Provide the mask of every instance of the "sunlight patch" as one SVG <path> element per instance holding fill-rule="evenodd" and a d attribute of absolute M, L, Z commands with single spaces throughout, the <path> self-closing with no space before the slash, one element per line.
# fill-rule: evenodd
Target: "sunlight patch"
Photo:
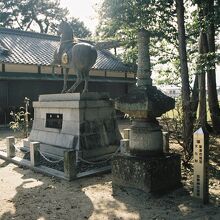
<path fill-rule="evenodd" d="M 23 188 L 27 189 L 28 188 L 33 188 L 43 185 L 43 182 L 39 181 L 36 181 L 36 179 L 29 179 L 29 180 L 24 182 L 23 184 Z"/>
<path fill-rule="evenodd" d="M 36 220 L 45 220 L 45 217 L 41 217 Z"/>

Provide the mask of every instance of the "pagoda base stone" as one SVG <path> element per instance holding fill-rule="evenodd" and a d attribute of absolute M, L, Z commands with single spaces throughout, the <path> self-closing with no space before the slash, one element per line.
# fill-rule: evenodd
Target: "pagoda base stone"
<path fill-rule="evenodd" d="M 180 155 L 176 154 L 166 154 L 158 156 L 152 156 L 144 157 L 129 155 L 119 154 L 114 157 L 112 163 L 112 176 L 113 194 L 117 189 L 119 187 L 129 187 L 137 189 L 142 190 L 147 193 L 152 192 L 162 192 L 174 189 L 181 186 L 181 164 Z"/>

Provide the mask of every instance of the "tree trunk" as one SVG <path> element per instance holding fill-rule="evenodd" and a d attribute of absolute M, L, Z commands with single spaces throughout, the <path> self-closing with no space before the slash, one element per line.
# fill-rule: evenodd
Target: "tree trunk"
<path fill-rule="evenodd" d="M 207 118 L 206 101 L 206 72 L 204 68 L 204 65 L 201 65 L 199 64 L 199 102 L 199 126 L 203 127 L 203 128 L 207 127 Z M 199 52 L 200 56 L 207 54 L 208 50 L 207 49 L 207 38 L 206 34 L 201 32 L 200 34 L 199 47 Z"/>
<path fill-rule="evenodd" d="M 208 94 L 208 101 L 213 128 L 214 132 L 220 134 L 220 110 L 219 106 L 218 99 L 216 84 L 216 77 L 215 64 L 213 60 L 209 60 L 211 64 L 210 69 L 208 72 L 207 76 Z M 215 34 L 214 15 L 214 0 L 210 0 L 206 2 L 208 3 L 207 12 L 206 18 L 208 19 L 207 35 L 208 39 L 208 46 L 209 52 L 214 54 L 216 49 L 215 48 Z"/>
<path fill-rule="evenodd" d="M 179 50 L 181 73 L 182 89 L 182 97 L 183 119 L 183 139 L 184 149 L 187 154 L 188 154 L 186 160 L 190 159 L 192 155 L 192 144 L 193 126 L 192 113 L 191 108 L 190 97 L 190 93 L 189 78 L 187 61 L 186 46 L 185 26 L 184 25 L 184 7 L 183 0 L 176 0 L 177 19 L 178 27 Z"/>
<path fill-rule="evenodd" d="M 199 76 L 198 78 L 198 72 L 195 77 L 193 88 L 192 92 L 191 101 L 192 119 L 193 117 L 192 121 L 193 119 L 193 125 L 195 121 L 196 121 L 197 117 L 197 112 L 199 100 L 199 89 L 198 80 Z"/>

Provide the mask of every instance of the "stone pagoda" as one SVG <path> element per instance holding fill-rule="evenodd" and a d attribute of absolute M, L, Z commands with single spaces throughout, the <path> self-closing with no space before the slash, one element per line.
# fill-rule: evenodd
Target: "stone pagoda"
<path fill-rule="evenodd" d="M 175 100 L 165 95 L 154 86 L 152 85 L 149 49 L 149 32 L 143 29 L 138 32 L 138 64 L 136 88 L 131 91 L 125 96 L 121 97 L 116 100 L 116 109 L 117 109 L 129 115 L 132 119 L 132 123 L 129 141 L 129 151 L 125 153 L 120 153 L 115 156 L 112 162 L 113 190 L 118 186 L 132 187 L 138 189 L 144 190 L 146 192 L 156 192 L 174 188 L 180 185 L 181 176 L 180 167 L 180 156 L 176 154 L 166 153 L 163 152 L 163 135 L 161 129 L 162 128 L 156 118 L 175 107 Z"/>

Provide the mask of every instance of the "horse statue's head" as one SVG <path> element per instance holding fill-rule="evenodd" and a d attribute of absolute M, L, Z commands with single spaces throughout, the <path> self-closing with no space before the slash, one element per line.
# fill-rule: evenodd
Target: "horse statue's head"
<path fill-rule="evenodd" d="M 61 41 L 64 40 L 72 40 L 73 38 L 73 31 L 71 27 L 66 21 L 62 21 L 59 25 L 58 28 L 58 32 L 61 36 Z"/>

